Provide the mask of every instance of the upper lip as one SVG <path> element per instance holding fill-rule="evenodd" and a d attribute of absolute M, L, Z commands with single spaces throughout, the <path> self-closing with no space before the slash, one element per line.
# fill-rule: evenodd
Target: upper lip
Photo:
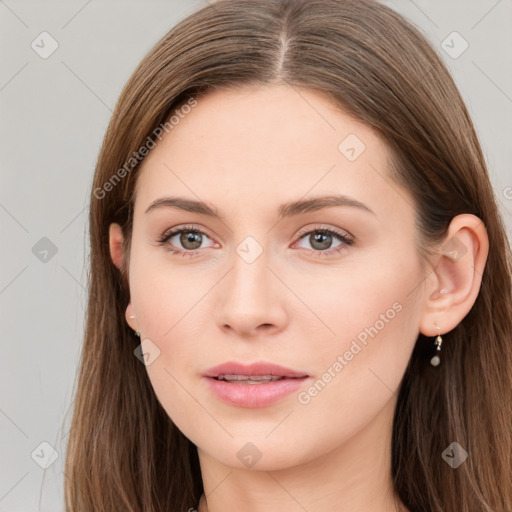
<path fill-rule="evenodd" d="M 236 362 L 226 362 L 206 370 L 202 375 L 206 377 L 217 377 L 220 375 L 233 375 L 256 376 L 266 376 L 264 375 L 278 376 L 290 378 L 295 378 L 308 377 L 307 373 L 290 369 L 285 367 L 268 362 L 263 361 L 249 364 L 245 364 Z"/>

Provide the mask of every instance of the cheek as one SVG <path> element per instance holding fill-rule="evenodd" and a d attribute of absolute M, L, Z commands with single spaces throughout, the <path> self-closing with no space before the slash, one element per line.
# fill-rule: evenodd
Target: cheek
<path fill-rule="evenodd" d="M 193 386 L 199 372 L 198 356 L 201 352 L 202 337 L 197 315 L 201 305 L 197 303 L 198 298 L 197 293 L 192 293 L 186 285 L 185 279 L 181 284 L 180 279 L 167 280 L 167 278 L 153 279 L 149 273 L 145 273 L 147 278 L 139 289 L 134 290 L 133 305 L 142 321 L 141 332 L 143 343 L 148 343 L 149 351 L 153 351 L 156 355 L 146 369 L 156 396 L 169 417 L 188 438 L 193 437 L 194 425 L 205 424 L 204 412 L 194 398 L 196 392 Z M 180 293 L 179 289 L 182 284 L 186 293 Z"/>
<path fill-rule="evenodd" d="M 208 303 L 204 296 L 216 284 L 211 271 L 200 273 L 192 271 L 185 266 L 174 265 L 161 256 L 157 258 L 150 254 L 141 252 L 130 261 L 130 287 L 132 304 L 136 313 L 143 342 L 156 356 L 146 369 L 156 395 L 168 414 L 179 427 L 186 425 L 196 417 L 204 422 L 200 409 L 191 397 L 190 392 L 195 393 L 190 384 L 197 376 L 200 369 L 198 358 L 204 351 L 204 319 L 212 317 L 204 310 Z"/>
<path fill-rule="evenodd" d="M 347 408 L 364 405 L 353 417 L 354 422 L 358 414 L 362 422 L 384 406 L 398 389 L 417 338 L 420 314 L 419 289 L 422 273 L 415 254 L 411 253 L 385 265 L 374 262 L 365 266 L 362 280 L 362 270 L 344 273 L 330 281 L 319 291 L 310 296 L 312 308 L 319 312 L 322 320 L 334 332 L 322 337 L 326 342 L 315 344 L 313 354 L 311 344 L 304 350 L 309 350 L 316 379 L 315 384 L 298 396 L 298 402 L 306 407 L 311 415 L 323 415 L 327 411 L 343 425 Z"/>
<path fill-rule="evenodd" d="M 416 338 L 419 315 L 418 286 L 422 280 L 422 273 L 415 251 L 409 250 L 407 254 L 403 250 L 401 257 L 390 258 L 384 263 L 384 257 L 375 254 L 362 261 L 351 260 L 346 267 L 340 265 L 339 271 L 318 269 L 313 277 L 302 278 L 290 273 L 286 276 L 287 282 L 295 282 L 294 292 L 302 298 L 314 315 L 308 313 L 304 328 L 310 333 L 317 332 L 316 337 L 327 342 L 314 344 L 315 352 L 321 361 L 325 364 L 324 354 L 330 356 L 350 350 L 355 340 L 362 348 L 357 358 L 363 362 L 364 357 L 359 357 L 363 351 L 383 355 L 385 351 L 400 350 L 405 346 L 412 349 L 412 344 Z M 291 322 L 302 322 L 298 318 Z"/>
<path fill-rule="evenodd" d="M 301 437 L 297 441 L 327 451 L 330 443 L 342 443 L 363 429 L 391 402 L 395 399 L 418 334 L 419 304 L 410 284 L 419 277 L 416 269 L 410 269 L 408 274 L 402 266 L 402 273 L 395 274 L 392 280 L 384 273 L 379 276 L 374 272 L 371 282 L 365 280 L 366 284 L 345 281 L 347 294 L 338 292 L 338 299 L 323 304 L 323 318 L 337 334 L 330 337 L 331 342 L 315 346 L 314 352 L 309 348 L 316 379 L 297 395 L 296 418 L 304 425 L 312 424 L 312 428 L 303 428 Z M 313 433 L 319 432 L 313 425 L 321 425 L 323 440 Z M 288 434 L 292 437 L 297 433 L 292 429 Z"/>
<path fill-rule="evenodd" d="M 172 257 L 162 248 L 154 248 L 148 249 L 134 247 L 133 254 L 130 263 L 130 287 L 132 302 L 137 315 L 141 332 L 145 335 L 161 342 L 166 339 L 172 339 L 176 331 L 187 329 L 192 339 L 197 319 L 193 322 L 193 318 L 202 307 L 203 297 L 214 285 L 216 280 L 214 273 L 207 269 L 200 270 L 183 262 L 179 261 L 177 257 Z"/>

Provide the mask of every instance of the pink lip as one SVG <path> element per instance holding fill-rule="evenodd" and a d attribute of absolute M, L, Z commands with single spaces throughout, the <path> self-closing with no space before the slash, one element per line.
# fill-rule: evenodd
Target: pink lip
<path fill-rule="evenodd" d="M 220 375 L 246 375 L 250 376 L 267 375 L 286 377 L 293 378 L 308 377 L 307 373 L 297 371 L 271 363 L 265 362 L 259 362 L 246 365 L 235 362 L 227 362 L 211 368 L 204 373 L 203 376 L 208 377 L 217 377 Z"/>
<path fill-rule="evenodd" d="M 203 375 L 213 393 L 227 403 L 240 407 L 254 408 L 267 406 L 295 391 L 309 378 L 308 374 L 270 363 L 262 362 L 246 365 L 234 362 L 227 362 L 209 369 Z M 215 379 L 220 375 L 235 375 L 258 376 L 268 375 L 282 377 L 282 379 L 272 382 L 267 382 L 258 384 L 236 383 Z"/>

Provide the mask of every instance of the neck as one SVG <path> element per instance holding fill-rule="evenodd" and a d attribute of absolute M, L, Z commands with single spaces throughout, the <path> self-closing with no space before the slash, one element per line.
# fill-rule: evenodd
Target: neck
<path fill-rule="evenodd" d="M 233 504 L 245 512 L 275 512 L 285 510 L 316 512 L 397 512 L 405 510 L 394 495 L 391 476 L 391 436 L 394 405 L 393 399 L 374 421 L 340 446 L 329 452 L 290 467 L 274 468 L 269 460 L 265 466 L 259 462 L 260 468 L 251 470 L 228 467 L 199 449 L 198 451 L 205 493 L 201 498 L 197 512 L 222 512 L 233 509 Z"/>

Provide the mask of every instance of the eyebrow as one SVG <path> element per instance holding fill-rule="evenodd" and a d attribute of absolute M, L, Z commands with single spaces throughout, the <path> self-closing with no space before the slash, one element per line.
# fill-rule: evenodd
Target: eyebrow
<path fill-rule="evenodd" d="M 355 207 L 375 215 L 375 212 L 363 203 L 351 197 L 344 195 L 327 195 L 316 197 L 309 199 L 285 203 L 279 206 L 278 211 L 279 219 L 281 219 L 319 210 L 325 208 L 341 206 Z M 147 213 L 155 209 L 164 207 L 177 209 L 221 219 L 221 216 L 217 209 L 204 202 L 175 196 L 173 197 L 164 197 L 157 199 L 151 203 L 145 211 Z"/>

